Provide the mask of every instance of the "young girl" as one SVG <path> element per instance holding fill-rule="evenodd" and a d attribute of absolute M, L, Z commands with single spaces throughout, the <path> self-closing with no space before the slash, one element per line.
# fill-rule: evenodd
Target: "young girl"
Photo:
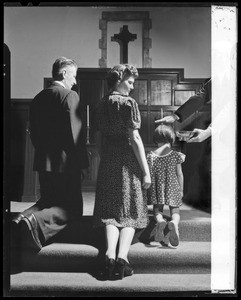
<path fill-rule="evenodd" d="M 155 130 L 153 139 L 157 147 L 154 151 L 150 151 L 147 155 L 147 159 L 150 170 L 152 183 L 150 188 L 147 191 L 148 204 L 153 204 L 153 210 L 154 218 L 157 223 L 155 228 L 155 232 L 154 236 L 155 240 L 161 242 L 164 237 L 163 231 L 167 225 L 170 232 L 169 241 L 172 246 L 178 246 L 179 242 L 179 234 L 178 227 L 180 220 L 179 208 L 182 204 L 183 190 L 183 175 L 181 165 L 185 160 L 185 156 L 184 154 L 171 149 L 172 145 L 175 140 L 175 134 L 173 128 L 169 125 L 160 124 Z M 167 223 L 163 216 L 163 209 L 164 205 L 168 205 L 170 210 L 171 217 L 171 221 Z"/>

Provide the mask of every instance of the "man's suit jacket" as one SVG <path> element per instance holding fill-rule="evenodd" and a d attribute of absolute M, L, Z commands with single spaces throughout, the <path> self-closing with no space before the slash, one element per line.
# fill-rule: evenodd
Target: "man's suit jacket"
<path fill-rule="evenodd" d="M 202 89 L 196 94 L 195 95 L 190 97 L 187 101 L 176 110 L 175 113 L 179 118 L 179 122 L 181 122 L 188 118 L 191 114 L 198 110 L 200 110 L 203 106 L 207 104 L 211 104 L 211 79 L 209 79 L 204 85 Z"/>
<path fill-rule="evenodd" d="M 38 171 L 63 172 L 77 172 L 88 167 L 89 166 L 84 129 L 80 114 L 80 103 L 78 94 L 74 91 L 65 88 L 57 83 L 53 83 L 51 86 L 41 91 L 33 100 L 30 106 L 30 134 L 31 140 L 35 149 L 34 170 Z"/>

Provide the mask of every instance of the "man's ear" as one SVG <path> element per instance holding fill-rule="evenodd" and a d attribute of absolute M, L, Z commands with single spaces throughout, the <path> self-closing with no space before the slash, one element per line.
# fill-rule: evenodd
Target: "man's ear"
<path fill-rule="evenodd" d="M 66 72 L 67 74 L 66 70 L 63 70 L 61 76 L 62 74 L 62 78 L 63 80 L 66 76 Z"/>

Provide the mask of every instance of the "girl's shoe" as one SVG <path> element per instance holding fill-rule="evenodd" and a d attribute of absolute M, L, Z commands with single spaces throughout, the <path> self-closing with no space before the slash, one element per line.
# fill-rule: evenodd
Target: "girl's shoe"
<path fill-rule="evenodd" d="M 134 271 L 130 264 L 125 260 L 121 258 L 117 258 L 117 263 L 116 261 L 117 269 L 117 270 L 119 274 L 119 279 L 123 279 L 124 277 L 133 275 L 134 273 Z"/>
<path fill-rule="evenodd" d="M 168 224 L 168 229 L 169 227 L 170 233 L 169 240 L 171 245 L 175 247 L 178 246 L 179 242 L 179 236 L 178 225 L 172 221 L 171 220 Z"/>
<path fill-rule="evenodd" d="M 160 242 L 164 239 L 164 230 L 167 224 L 167 223 L 164 219 L 160 222 L 157 222 L 156 227 L 155 233 L 154 237 L 155 241 Z"/>

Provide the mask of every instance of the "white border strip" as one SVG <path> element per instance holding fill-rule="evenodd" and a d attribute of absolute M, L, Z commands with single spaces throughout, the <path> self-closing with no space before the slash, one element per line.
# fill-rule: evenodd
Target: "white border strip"
<path fill-rule="evenodd" d="M 212 267 L 211 278 L 211 288 L 212 292 L 226 293 L 225 292 L 235 291 L 236 283 L 236 237 L 237 233 L 236 226 L 236 142 L 237 127 L 236 120 L 237 108 L 236 104 L 237 96 L 237 76 L 236 72 L 237 66 L 237 8 L 229 6 L 212 6 L 212 54 L 211 58 L 212 74 L 212 169 L 212 237 L 211 260 Z"/>

